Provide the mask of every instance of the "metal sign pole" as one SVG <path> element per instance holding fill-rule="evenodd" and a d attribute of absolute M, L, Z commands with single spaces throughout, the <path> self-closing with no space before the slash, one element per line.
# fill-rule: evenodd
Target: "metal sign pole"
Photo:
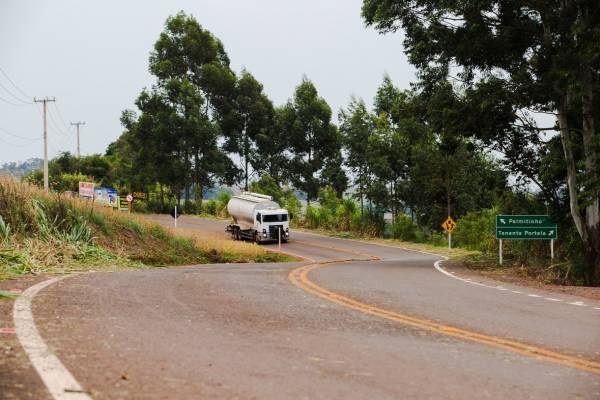
<path fill-rule="evenodd" d="M 451 249 L 452 239 L 452 233 L 450 232 L 448 232 L 448 248 Z"/>
<path fill-rule="evenodd" d="M 174 227 L 177 228 L 177 204 L 174 209 Z"/>
<path fill-rule="evenodd" d="M 503 263 L 503 240 L 501 239 L 499 239 L 499 264 L 502 265 Z"/>
<path fill-rule="evenodd" d="M 278 249 L 281 250 L 281 227 L 279 227 L 278 230 Z"/>
<path fill-rule="evenodd" d="M 551 239 L 550 243 L 551 255 L 551 260 L 555 259 L 554 258 L 554 239 Z"/>

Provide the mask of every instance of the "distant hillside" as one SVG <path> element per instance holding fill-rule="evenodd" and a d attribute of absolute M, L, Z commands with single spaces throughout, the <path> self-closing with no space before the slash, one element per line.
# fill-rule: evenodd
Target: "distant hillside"
<path fill-rule="evenodd" d="M 17 177 L 21 177 L 32 171 L 37 170 L 42 168 L 43 162 L 42 158 L 31 158 L 27 160 L 22 162 L 18 161 L 5 163 L 0 166 L 0 175 L 8 175 Z"/>

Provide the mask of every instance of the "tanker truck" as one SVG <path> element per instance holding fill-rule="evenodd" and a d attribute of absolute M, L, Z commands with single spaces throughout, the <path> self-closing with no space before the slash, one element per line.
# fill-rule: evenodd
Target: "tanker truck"
<path fill-rule="evenodd" d="M 273 200 L 271 196 L 250 192 L 243 192 L 241 195 L 233 196 L 228 203 L 227 210 L 234 221 L 226 227 L 226 231 L 231 233 L 232 237 L 236 240 L 248 239 L 258 243 L 270 241 L 276 241 L 287 242 L 290 236 L 289 227 L 289 218 L 288 211 L 282 208 Z"/>

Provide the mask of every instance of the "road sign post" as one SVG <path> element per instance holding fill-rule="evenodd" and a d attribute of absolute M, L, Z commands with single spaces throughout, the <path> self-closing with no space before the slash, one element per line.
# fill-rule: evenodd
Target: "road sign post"
<path fill-rule="evenodd" d="M 174 212 L 174 227 L 177 228 L 177 217 L 178 219 L 177 210 L 177 205 L 175 205 Z"/>
<path fill-rule="evenodd" d="M 499 241 L 499 264 L 502 265 L 503 263 L 503 242 L 501 238 Z"/>
<path fill-rule="evenodd" d="M 128 194 L 126 197 L 126 199 L 128 203 L 128 213 L 131 213 L 133 199 L 132 195 Z"/>
<path fill-rule="evenodd" d="M 441 225 L 443 228 L 448 234 L 448 248 L 451 249 L 452 247 L 452 232 L 456 227 L 456 223 L 452 218 L 451 216 L 448 216 L 446 220 Z"/>
<path fill-rule="evenodd" d="M 557 224 L 551 220 L 548 215 L 496 215 L 496 237 L 499 241 L 499 262 L 502 266 L 503 256 L 503 247 L 502 249 L 503 240 L 550 240 L 551 258 L 554 259 L 554 242 L 557 238 Z"/>

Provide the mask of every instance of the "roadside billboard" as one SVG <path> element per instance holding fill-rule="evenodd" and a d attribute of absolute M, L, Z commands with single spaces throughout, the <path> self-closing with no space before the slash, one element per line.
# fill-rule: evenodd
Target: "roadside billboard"
<path fill-rule="evenodd" d="M 94 193 L 95 183 L 91 182 L 79 182 L 79 196 L 82 197 L 90 198 L 90 199 L 94 197 Z"/>
<path fill-rule="evenodd" d="M 110 188 L 99 187 L 94 189 L 94 202 L 100 205 L 110 207 L 118 207 L 118 194 L 116 189 Z"/>

